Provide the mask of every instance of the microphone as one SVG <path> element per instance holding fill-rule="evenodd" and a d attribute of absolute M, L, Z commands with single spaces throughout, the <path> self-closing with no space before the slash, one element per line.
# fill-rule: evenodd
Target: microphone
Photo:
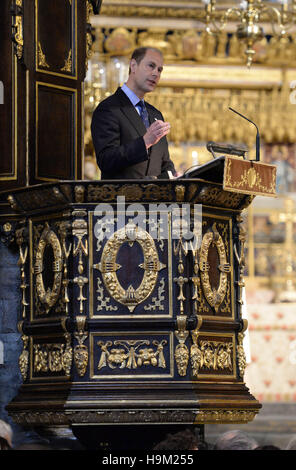
<path fill-rule="evenodd" d="M 213 152 L 224 153 L 228 155 L 233 155 L 240 156 L 244 158 L 245 158 L 245 154 L 248 150 L 245 148 L 240 148 L 231 144 L 227 145 L 222 144 L 209 141 L 206 146 L 207 150 L 211 152 L 214 158 L 218 158 L 217 157 Z"/>
<path fill-rule="evenodd" d="M 260 139 L 259 130 L 256 124 L 248 118 L 237 111 L 230 107 L 228 109 L 237 114 L 246 120 L 251 123 L 255 126 L 257 130 L 256 139 L 256 161 L 260 161 Z"/>

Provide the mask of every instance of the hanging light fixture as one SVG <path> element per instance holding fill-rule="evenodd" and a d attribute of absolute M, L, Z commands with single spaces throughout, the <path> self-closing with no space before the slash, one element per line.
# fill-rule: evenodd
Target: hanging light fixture
<path fill-rule="evenodd" d="M 274 4 L 260 0 L 243 0 L 238 7 L 231 7 L 220 14 L 216 9 L 216 0 L 201 0 L 205 5 L 205 17 L 206 31 L 210 34 L 217 34 L 224 30 L 227 24 L 231 21 L 240 20 L 236 28 L 236 34 L 238 38 L 246 43 L 246 48 L 245 53 L 247 57 L 247 67 L 251 66 L 255 52 L 254 47 L 255 43 L 264 37 L 265 34 L 261 23 L 268 21 L 272 28 L 272 34 L 280 39 L 287 35 L 290 29 L 296 25 L 296 0 L 280 0 Z"/>

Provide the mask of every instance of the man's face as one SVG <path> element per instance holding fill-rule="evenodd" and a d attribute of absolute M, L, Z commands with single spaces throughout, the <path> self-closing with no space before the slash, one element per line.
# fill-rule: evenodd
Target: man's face
<path fill-rule="evenodd" d="M 145 93 L 153 91 L 157 85 L 159 81 L 161 73 L 163 69 L 163 59 L 161 55 L 156 51 L 152 50 L 147 50 L 146 54 L 139 64 L 133 59 L 130 64 L 131 68 L 131 77 L 133 81 L 134 87 L 134 91 L 141 99 Z"/>

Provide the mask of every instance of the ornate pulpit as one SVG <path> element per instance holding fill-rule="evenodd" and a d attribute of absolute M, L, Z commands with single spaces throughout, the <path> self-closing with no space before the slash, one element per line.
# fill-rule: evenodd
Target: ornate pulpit
<path fill-rule="evenodd" d="M 18 361 L 24 384 L 6 409 L 17 423 L 35 428 L 69 427 L 87 447 L 98 448 L 100 441 L 112 448 L 150 449 L 167 431 L 190 426 L 202 427 L 205 423 L 247 423 L 253 419 L 261 407 L 244 383 L 245 358 L 243 340 L 248 321 L 241 316 L 244 263 L 245 232 L 242 226 L 242 211 L 250 205 L 255 195 L 275 196 L 276 167 L 233 157 L 222 157 L 198 169 L 198 174 L 176 180 L 74 181 L 52 182 L 16 190 L 7 195 L 17 220 L 16 241 L 18 245 L 22 295 L 18 325 L 24 346 Z"/>

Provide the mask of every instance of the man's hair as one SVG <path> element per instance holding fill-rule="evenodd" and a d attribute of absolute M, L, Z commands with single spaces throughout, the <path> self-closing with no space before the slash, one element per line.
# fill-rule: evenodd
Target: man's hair
<path fill-rule="evenodd" d="M 162 52 L 158 49 L 153 47 L 149 47 L 140 47 L 134 50 L 131 57 L 131 60 L 134 60 L 133 59 L 139 64 L 145 56 L 148 50 L 151 50 L 158 53 L 162 56 L 163 56 Z M 131 70 L 131 69 L 129 66 L 129 75 Z"/>
<path fill-rule="evenodd" d="M 198 441 L 196 437 L 189 429 L 185 429 L 185 430 L 178 432 L 175 434 L 168 434 L 165 439 L 154 446 L 153 450 L 197 450 L 198 446 Z"/>
<path fill-rule="evenodd" d="M 243 432 L 239 430 L 231 430 L 233 431 L 228 431 L 222 434 L 216 441 L 214 446 L 214 450 L 251 450 L 255 449 L 258 445 L 254 439 Z"/>

